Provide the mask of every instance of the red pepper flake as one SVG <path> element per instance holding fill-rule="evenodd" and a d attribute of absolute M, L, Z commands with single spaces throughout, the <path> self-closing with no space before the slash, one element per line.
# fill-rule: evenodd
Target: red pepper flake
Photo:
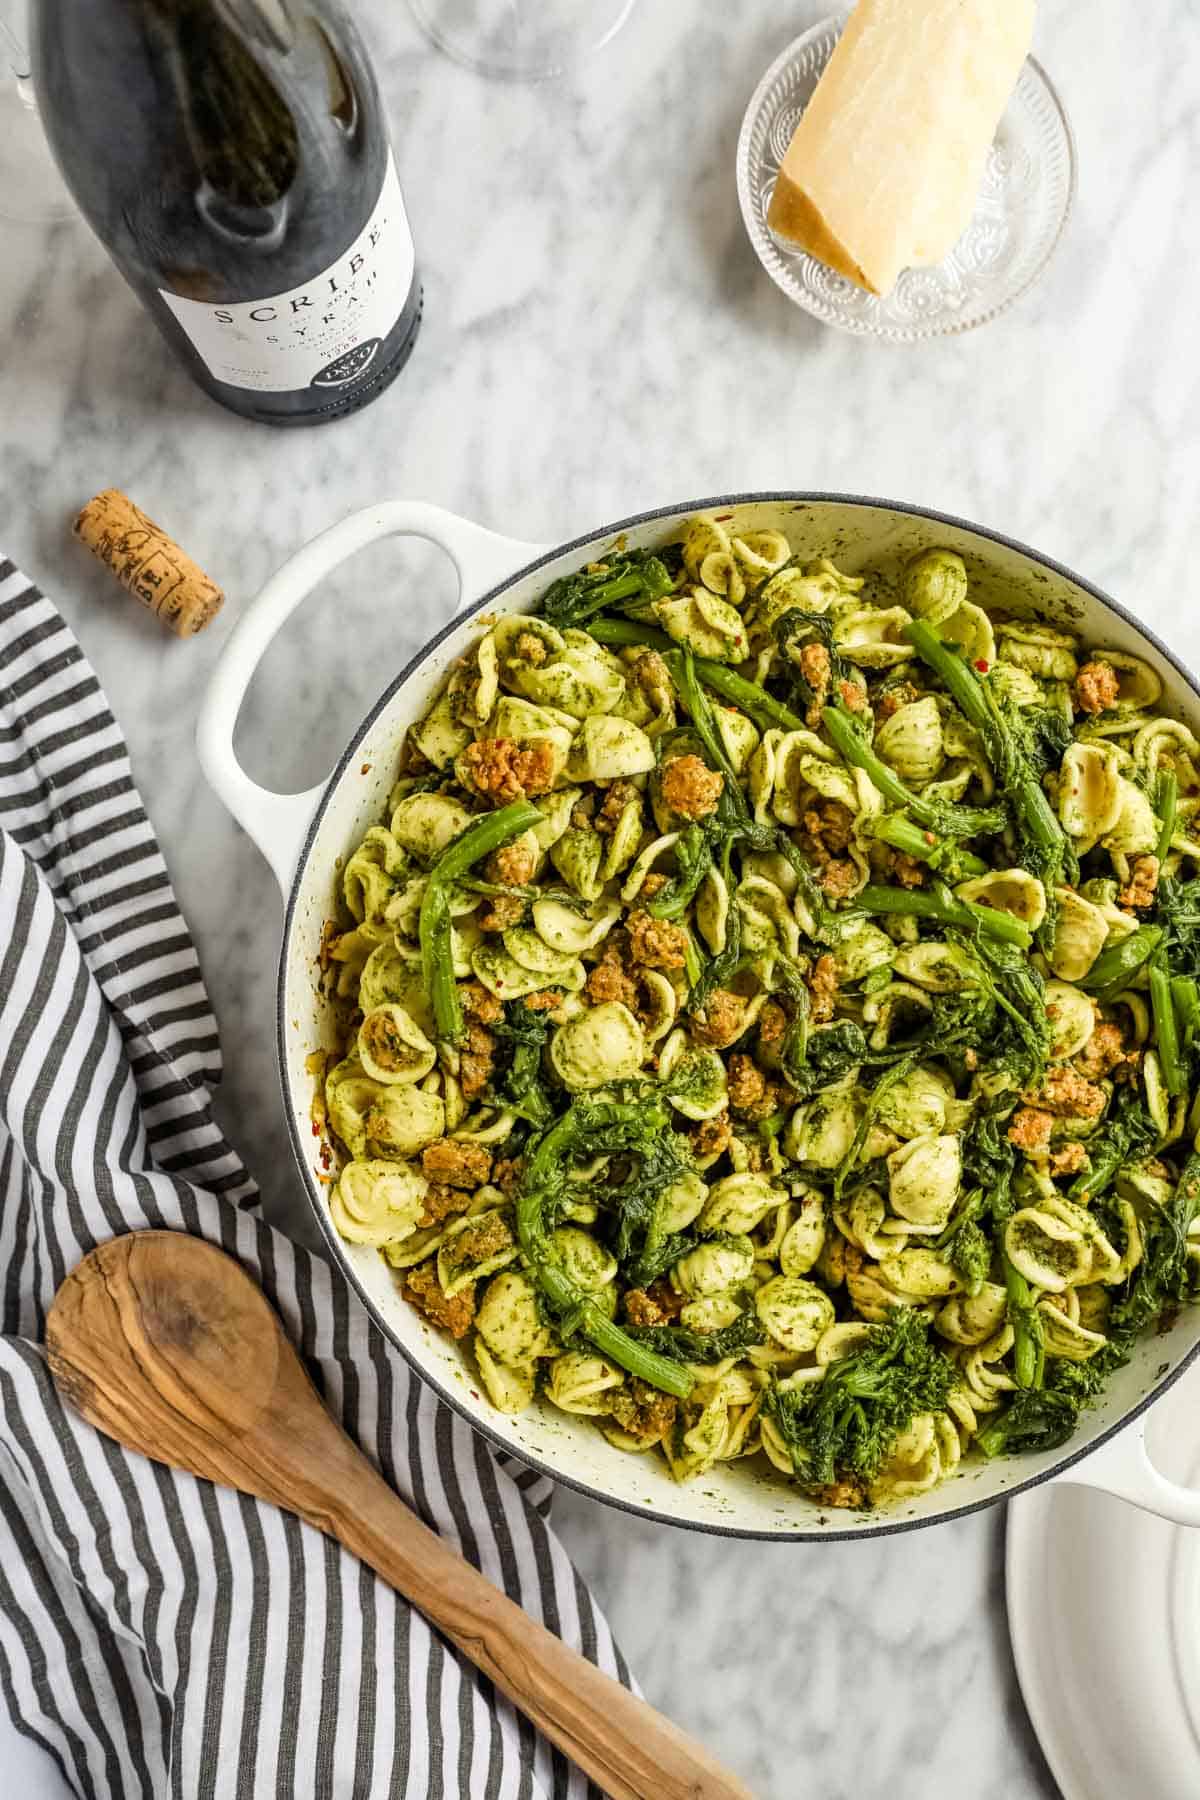
<path fill-rule="evenodd" d="M 314 1121 L 311 1128 L 313 1136 L 319 1138 L 321 1134 L 320 1126 Z"/>
<path fill-rule="evenodd" d="M 931 846 L 936 843 L 936 835 L 932 832 L 927 830 L 924 834 L 926 843 Z"/>
<path fill-rule="evenodd" d="M 981 673 L 987 673 L 989 669 L 989 664 L 987 660 L 983 658 L 975 659 L 974 668 Z"/>
<path fill-rule="evenodd" d="M 373 765 L 370 763 L 365 763 L 361 766 L 360 773 L 364 776 L 369 773 Z"/>

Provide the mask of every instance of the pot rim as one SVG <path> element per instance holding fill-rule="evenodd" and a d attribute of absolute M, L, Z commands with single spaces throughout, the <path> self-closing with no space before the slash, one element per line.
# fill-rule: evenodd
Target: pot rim
<path fill-rule="evenodd" d="M 311 1208 L 341 1276 L 352 1287 L 370 1322 L 406 1360 L 413 1373 L 490 1445 L 556 1483 L 603 1504 L 661 1525 L 727 1538 L 782 1543 L 860 1541 L 917 1530 L 970 1516 L 1057 1478 L 1137 1420 L 1200 1358 L 1200 1339 L 1120 1417 L 1084 1445 L 1069 1450 L 1048 1467 L 994 1493 L 917 1518 L 887 1519 L 846 1530 L 796 1527 L 774 1531 L 674 1517 L 656 1508 L 616 1497 L 504 1438 L 496 1428 L 474 1415 L 440 1379 L 420 1363 L 379 1312 L 341 1250 L 341 1241 L 309 1169 L 288 1086 L 285 1003 L 288 946 L 315 839 L 332 797 L 355 756 L 355 746 L 438 646 L 465 621 L 485 610 L 517 582 L 574 550 L 660 519 L 751 504 L 829 504 L 885 511 L 960 529 L 1015 552 L 1078 587 L 1126 622 L 1174 668 L 1200 704 L 1200 681 L 1174 651 L 1123 604 L 1061 562 L 1004 533 L 955 515 L 907 502 L 827 491 L 782 489 L 739 492 L 648 509 L 551 546 L 491 588 L 473 604 L 452 614 L 439 631 L 424 643 L 365 714 L 332 771 L 307 828 L 290 885 L 281 931 L 276 1004 L 277 1066 L 289 1138 Z"/>

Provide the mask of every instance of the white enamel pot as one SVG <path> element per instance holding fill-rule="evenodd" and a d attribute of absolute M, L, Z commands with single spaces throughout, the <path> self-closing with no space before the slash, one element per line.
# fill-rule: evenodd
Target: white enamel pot
<path fill-rule="evenodd" d="M 274 868 L 285 900 L 278 994 L 278 1049 L 283 1097 L 297 1161 L 326 1244 L 380 1330 L 442 1398 L 499 1447 L 580 1491 L 644 1516 L 717 1533 L 791 1540 L 869 1536 L 954 1518 L 1053 1478 L 1098 1487 L 1178 1523 L 1200 1525 L 1200 1495 L 1162 1478 L 1146 1455 L 1140 1416 L 1200 1353 L 1200 1308 L 1184 1314 L 1168 1335 L 1145 1340 L 1064 1449 L 1026 1458 L 973 1460 L 949 1483 L 876 1516 L 821 1510 L 778 1478 L 757 1473 L 745 1463 L 725 1464 L 689 1485 L 676 1485 L 658 1457 L 629 1455 L 611 1448 L 593 1424 L 542 1405 L 513 1419 L 491 1408 L 462 1350 L 435 1332 L 401 1299 L 395 1275 L 376 1251 L 344 1242 L 332 1226 L 310 1114 L 314 1090 L 306 1059 L 333 1044 L 332 1022 L 315 982 L 322 925 L 335 909 L 338 867 L 385 812 L 403 732 L 424 710 L 450 665 L 478 633 L 478 613 L 529 611 L 551 579 L 603 554 L 619 535 L 632 547 L 662 545 L 697 511 L 713 512 L 741 531 L 776 527 L 802 555 L 830 555 L 846 570 L 893 568 L 923 546 L 948 544 L 966 558 L 975 599 L 1071 625 L 1089 640 L 1146 657 L 1164 680 L 1168 704 L 1200 732 L 1200 686 L 1172 653 L 1109 597 L 1048 558 L 979 526 L 897 504 L 834 495 L 781 493 L 731 496 L 653 510 L 551 549 L 505 539 L 431 505 L 396 501 L 354 513 L 305 546 L 269 581 L 231 633 L 203 705 L 198 734 L 200 759 L 210 783 Z M 408 535 L 428 539 L 449 554 L 461 579 L 459 611 L 381 695 L 326 782 L 298 795 L 271 794 L 251 781 L 233 755 L 234 724 L 252 673 L 274 635 L 305 596 L 341 562 L 375 539 Z"/>

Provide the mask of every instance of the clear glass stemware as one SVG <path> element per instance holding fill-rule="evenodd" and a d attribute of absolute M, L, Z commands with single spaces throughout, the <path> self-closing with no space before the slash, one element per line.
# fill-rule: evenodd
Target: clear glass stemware
<path fill-rule="evenodd" d="M 23 0 L 0 0 L 0 217 L 23 223 L 46 223 L 70 217 L 75 209 L 51 154 L 36 110 Z"/>
<path fill-rule="evenodd" d="M 438 47 L 456 60 L 484 74 L 515 79 L 538 80 L 566 74 L 585 57 L 608 42 L 629 16 L 635 0 L 408 0 L 419 25 Z"/>

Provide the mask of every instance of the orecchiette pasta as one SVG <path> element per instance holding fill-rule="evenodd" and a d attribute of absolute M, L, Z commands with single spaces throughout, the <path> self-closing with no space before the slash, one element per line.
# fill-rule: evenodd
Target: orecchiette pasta
<path fill-rule="evenodd" d="M 1200 739 L 1167 711 L 1153 660 L 1084 643 L 1055 621 L 984 608 L 956 551 L 933 546 L 901 567 L 841 569 L 828 559 L 800 563 L 770 514 L 690 520 L 676 543 L 611 552 L 550 584 L 536 613 L 492 618 L 411 729 L 387 811 L 347 856 L 321 953 L 321 980 L 337 1025 L 337 1055 L 320 1058 L 314 1126 L 328 1140 L 330 1217 L 344 1238 L 384 1257 L 411 1306 L 462 1343 L 490 1403 L 509 1414 L 545 1400 L 689 1480 L 739 1458 L 801 1484 L 823 1507 L 896 1504 L 954 1476 L 964 1458 L 1056 1445 L 1139 1336 L 1200 1295 Z"/>

